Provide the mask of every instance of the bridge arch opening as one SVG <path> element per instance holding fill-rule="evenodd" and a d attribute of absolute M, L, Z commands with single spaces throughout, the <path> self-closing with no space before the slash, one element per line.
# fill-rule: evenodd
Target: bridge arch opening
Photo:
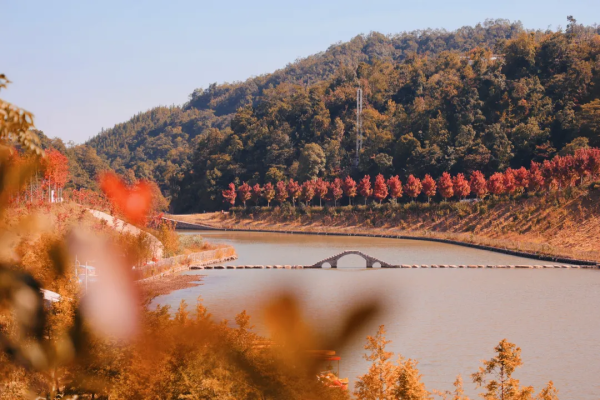
<path fill-rule="evenodd" d="M 381 268 L 382 266 L 380 262 L 379 261 L 375 261 L 372 266 L 374 268 Z"/>
<path fill-rule="evenodd" d="M 366 268 L 367 262 L 363 256 L 356 254 L 346 254 L 338 259 L 337 266 L 339 268 Z"/>
<path fill-rule="evenodd" d="M 321 264 L 321 267 L 324 269 L 331 269 L 332 267 L 332 266 L 329 262 L 325 262 Z"/>
<path fill-rule="evenodd" d="M 332 268 L 344 267 L 357 268 L 366 267 L 371 268 L 376 264 L 380 267 L 389 267 L 390 264 L 357 250 L 347 250 L 313 264 L 313 267 L 324 268 L 326 263 L 330 264 Z M 353 257 L 355 261 L 352 261 Z"/>

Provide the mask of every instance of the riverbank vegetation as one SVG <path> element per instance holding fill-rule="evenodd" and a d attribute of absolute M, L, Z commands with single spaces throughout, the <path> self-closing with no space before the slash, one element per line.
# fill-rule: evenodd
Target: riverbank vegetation
<path fill-rule="evenodd" d="M 490 196 L 480 201 L 468 202 L 462 201 L 383 203 L 358 204 L 351 206 L 306 207 L 301 204 L 294 208 L 291 203 L 269 207 L 235 207 L 228 213 L 213 213 L 170 216 L 175 219 L 217 227 L 238 229 L 351 234 L 397 235 L 411 237 L 437 238 L 551 256 L 600 261 L 600 189 L 595 182 L 545 194 L 525 193 L 515 196 Z"/>

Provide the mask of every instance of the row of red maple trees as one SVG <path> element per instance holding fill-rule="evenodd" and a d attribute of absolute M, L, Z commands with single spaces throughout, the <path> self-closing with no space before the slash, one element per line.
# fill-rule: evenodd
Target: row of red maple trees
<path fill-rule="evenodd" d="M 319 206 L 324 201 L 333 201 L 335 207 L 342 197 L 346 196 L 350 205 L 355 197 L 360 194 L 366 203 L 370 197 L 381 203 L 384 199 L 397 200 L 405 195 L 415 201 L 422 193 L 428 201 L 438 194 L 445 200 L 452 198 L 463 199 L 470 195 L 480 199 L 490 194 L 498 196 L 506 194 L 511 195 L 526 191 L 533 192 L 560 190 L 583 183 L 586 178 L 595 179 L 600 173 L 600 148 L 578 149 L 574 155 L 557 156 L 542 163 L 532 162 L 529 169 L 522 167 L 518 169 L 509 168 L 503 172 L 496 172 L 487 179 L 481 171 L 475 171 L 467 179 L 462 172 L 452 177 L 447 171 L 436 180 L 427 174 L 422 180 L 410 174 L 404 185 L 397 175 L 386 180 L 380 173 L 371 184 L 371 176 L 366 175 L 357 183 L 352 177 L 336 178 L 330 182 L 321 179 L 311 180 L 300 183 L 292 179 L 286 182 L 280 181 L 274 185 L 269 182 L 260 187 L 258 183 L 252 186 L 245 182 L 237 188 L 234 183 L 230 183 L 228 189 L 222 191 L 224 201 L 233 206 L 238 198 L 245 207 L 247 201 L 252 200 L 257 206 L 262 198 L 269 205 L 274 199 L 281 204 L 289 200 L 295 205 L 298 200 L 310 205 L 314 198 L 319 198 Z"/>

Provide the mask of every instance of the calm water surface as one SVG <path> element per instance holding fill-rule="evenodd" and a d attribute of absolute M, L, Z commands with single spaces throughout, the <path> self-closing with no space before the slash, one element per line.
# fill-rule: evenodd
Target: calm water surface
<path fill-rule="evenodd" d="M 556 269 L 532 270 L 479 269 L 365 269 L 365 260 L 353 255 L 340 259 L 338 270 L 210 270 L 189 272 L 205 275 L 203 285 L 156 298 L 154 304 L 168 304 L 176 308 L 182 298 L 192 305 L 200 294 L 215 318 L 233 320 L 234 315 L 245 309 L 252 315 L 257 330 L 262 333 L 261 310 L 267 300 L 282 291 L 292 291 L 300 300 L 308 320 L 319 328 L 334 330 L 344 314 L 356 304 L 378 295 L 385 307 L 382 313 L 364 329 L 346 349 L 341 350 L 340 374 L 353 380 L 367 371 L 368 363 L 362 359 L 364 336 L 375 333 L 379 324 L 385 324 L 390 341 L 389 350 L 420 361 L 419 367 L 428 389 L 449 390 L 457 374 L 462 374 L 469 395 L 478 393 L 468 377 L 480 367 L 480 360 L 492 358 L 494 348 L 501 339 L 506 338 L 521 347 L 524 365 L 516 375 L 524 384 L 533 385 L 539 390 L 550 379 L 560 390 L 560 399 L 600 399 L 600 271 Z M 310 264 L 344 250 L 355 249 L 394 264 L 539 264 L 544 262 L 452 245 L 420 241 L 375 238 L 335 237 L 234 232 L 202 233 L 210 241 L 235 245 L 239 258 L 233 264 Z"/>

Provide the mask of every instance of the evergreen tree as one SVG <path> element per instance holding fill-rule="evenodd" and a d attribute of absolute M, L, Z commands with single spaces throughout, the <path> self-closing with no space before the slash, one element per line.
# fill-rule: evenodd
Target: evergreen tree
<path fill-rule="evenodd" d="M 540 391 L 540 392 L 536 398 L 536 400 L 559 400 L 558 395 L 558 391 L 554 386 L 553 382 L 549 381 L 546 387 Z"/>
<path fill-rule="evenodd" d="M 299 157 L 299 167 L 298 172 L 300 178 L 309 180 L 316 179 L 319 174 L 325 169 L 326 161 L 325 153 L 319 144 L 315 143 L 308 143 L 303 148 Z"/>
<path fill-rule="evenodd" d="M 402 400 L 431 400 L 433 399 L 421 380 L 421 375 L 417 367 L 418 362 L 411 359 L 404 359 L 400 356 L 398 362 L 397 379 L 394 392 L 395 399 Z"/>
<path fill-rule="evenodd" d="M 504 338 L 495 349 L 497 355 L 489 360 L 483 362 L 484 366 L 480 368 L 477 373 L 472 374 L 473 381 L 479 387 L 484 387 L 486 392 L 481 395 L 488 400 L 525 400 L 532 399 L 533 387 L 527 387 L 521 388 L 518 380 L 512 377 L 515 370 L 522 365 L 521 354 L 521 349 Z"/>
<path fill-rule="evenodd" d="M 394 399 L 395 393 L 395 387 L 398 377 L 398 367 L 393 364 L 390 359 L 394 353 L 385 351 L 386 345 L 390 343 L 385 337 L 385 327 L 381 324 L 375 336 L 367 336 L 367 343 L 364 348 L 370 352 L 363 356 L 367 361 L 371 361 L 372 363 L 367 374 L 360 376 L 355 386 L 355 390 L 354 394 L 358 400 L 390 400 Z"/>

